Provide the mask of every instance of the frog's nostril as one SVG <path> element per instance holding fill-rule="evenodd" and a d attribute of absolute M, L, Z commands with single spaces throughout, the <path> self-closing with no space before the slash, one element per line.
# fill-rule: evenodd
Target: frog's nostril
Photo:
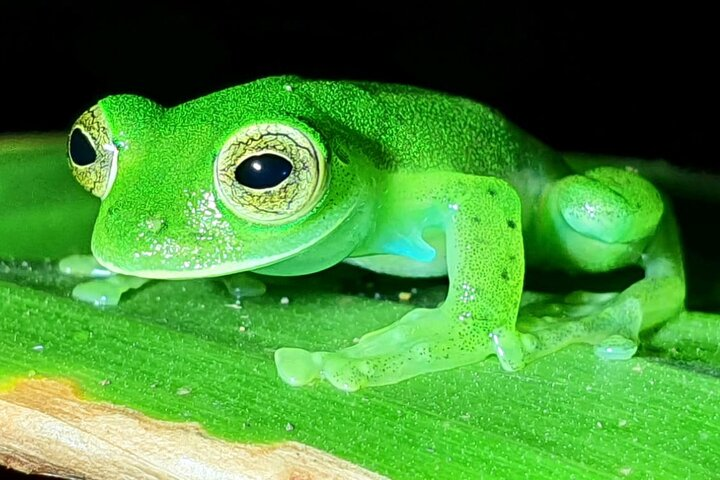
<path fill-rule="evenodd" d="M 166 220 L 159 218 L 150 218 L 145 220 L 145 226 L 147 230 L 151 232 L 156 233 L 162 230 L 166 225 Z"/>

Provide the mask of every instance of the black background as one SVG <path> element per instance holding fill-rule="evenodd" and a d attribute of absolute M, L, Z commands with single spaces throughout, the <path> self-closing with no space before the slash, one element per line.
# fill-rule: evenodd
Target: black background
<path fill-rule="evenodd" d="M 189 7 L 177 3 L 149 4 L 97 1 L 92 3 L 20 2 L 0 7 L 0 132 L 65 130 L 84 109 L 110 93 L 137 93 L 170 106 L 222 88 L 272 74 L 296 74 L 315 78 L 376 80 L 412 84 L 470 97 L 497 107 L 522 127 L 557 149 L 665 159 L 677 165 L 717 172 L 715 101 L 717 54 L 716 15 L 687 2 L 666 7 L 601 4 L 567 7 L 469 2 L 464 7 L 438 1 L 401 6 L 397 3 L 335 2 L 324 7 L 300 0 L 290 6 L 274 2 L 202 2 Z"/>
<path fill-rule="evenodd" d="M 15 4 L 0 15 L 1 102 L 0 131 L 66 130 L 80 112 L 110 92 L 144 94 L 168 106 L 265 75 L 292 73 L 310 77 L 337 79 L 366 79 L 413 84 L 467 96 L 499 108 L 514 121 L 555 148 L 665 159 L 677 164 L 714 167 L 710 145 L 715 136 L 714 90 L 719 80 L 713 71 L 718 61 L 715 16 L 687 3 L 666 7 L 597 6 L 551 7 L 544 5 L 483 6 L 480 2 L 458 8 L 442 1 L 403 7 L 389 1 L 383 6 L 362 2 L 334 2 L 326 8 L 299 1 L 290 6 L 271 2 L 206 2 L 190 7 L 177 4 L 140 4 L 98 1 L 86 4 L 56 2 Z"/>

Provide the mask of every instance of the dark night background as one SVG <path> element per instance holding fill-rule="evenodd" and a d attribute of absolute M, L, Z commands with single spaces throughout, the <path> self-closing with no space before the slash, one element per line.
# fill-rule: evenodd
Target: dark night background
<path fill-rule="evenodd" d="M 109 93 L 138 93 L 170 105 L 265 75 L 292 73 L 317 78 L 366 79 L 413 84 L 467 96 L 499 108 L 518 124 L 556 148 L 666 159 L 681 165 L 708 165 L 710 143 L 717 122 L 710 122 L 711 96 L 715 96 L 717 52 L 714 16 L 685 2 L 682 6 L 637 8 L 604 6 L 559 8 L 532 6 L 485 7 L 480 4 L 454 8 L 445 1 L 403 8 L 388 3 L 382 8 L 365 3 L 334 2 L 327 10 L 301 1 L 289 6 L 268 2 L 235 1 L 223 4 L 203 2 L 193 7 L 116 2 L 79 5 L 75 2 L 18 3 L 0 12 L 0 108 L 0 131 L 66 130 L 81 111 Z"/>
<path fill-rule="evenodd" d="M 289 6 L 271 2 L 237 2 L 202 2 L 191 7 L 171 4 L 22 2 L 0 8 L 0 132 L 66 130 L 80 113 L 98 99 L 112 93 L 137 93 L 171 105 L 262 76 L 292 73 L 314 78 L 374 80 L 412 84 L 462 95 L 493 105 L 522 127 L 557 149 L 665 159 L 676 165 L 719 172 L 714 150 L 717 124 L 715 100 L 717 52 L 716 16 L 685 2 L 668 7 L 653 5 L 632 10 L 628 4 L 555 8 L 540 5 L 484 6 L 478 1 L 459 8 L 444 2 L 373 6 L 366 2 L 334 2 L 324 9 L 301 1 Z"/>

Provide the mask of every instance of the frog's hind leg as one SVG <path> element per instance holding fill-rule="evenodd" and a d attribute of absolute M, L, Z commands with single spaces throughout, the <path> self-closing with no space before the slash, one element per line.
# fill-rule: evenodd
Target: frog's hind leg
<path fill-rule="evenodd" d="M 610 359 L 631 357 L 635 352 L 640 331 L 655 326 L 677 315 L 684 308 L 685 288 L 681 249 L 674 217 L 669 206 L 654 187 L 632 170 L 603 167 L 591 170 L 582 175 L 569 176 L 550 185 L 544 195 L 536 218 L 537 234 L 543 242 L 538 254 L 558 265 L 571 265 L 574 269 L 591 272 L 601 272 L 632 264 L 639 264 L 645 270 L 645 277 L 619 294 L 586 302 L 590 312 L 583 316 L 550 323 L 539 321 L 519 322 L 519 328 L 531 331 L 537 339 L 537 347 L 529 358 L 537 358 L 571 343 L 595 343 L 597 355 Z"/>

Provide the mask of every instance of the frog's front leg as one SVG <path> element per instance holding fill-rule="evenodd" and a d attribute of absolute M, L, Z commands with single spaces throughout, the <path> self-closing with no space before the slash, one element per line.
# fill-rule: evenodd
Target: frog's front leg
<path fill-rule="evenodd" d="M 526 350 L 532 349 L 533 337 L 516 332 L 515 323 L 523 285 L 524 263 L 520 200 L 515 190 L 502 179 L 453 173 L 436 173 L 395 175 L 389 178 L 385 196 L 378 207 L 376 228 L 363 248 L 366 255 L 386 255 L 386 261 L 391 262 L 394 255 L 429 263 L 433 262 L 434 249 L 423 240 L 423 231 L 440 228 L 444 235 L 449 290 L 446 301 L 435 309 L 414 309 L 390 326 L 366 335 L 355 345 L 336 352 L 313 352 L 291 348 L 277 350 L 275 357 L 280 376 L 291 385 L 304 385 L 322 377 L 343 390 L 356 390 L 365 386 L 390 384 L 424 373 L 452 368 L 476 362 L 496 353 L 505 370 L 514 370 L 523 366 Z"/>
<path fill-rule="evenodd" d="M 72 296 L 78 300 L 90 303 L 99 306 L 113 306 L 118 304 L 123 293 L 131 289 L 138 289 L 150 280 L 143 278 L 116 274 L 104 268 L 90 255 L 73 255 L 62 259 L 59 263 L 59 268 L 62 273 L 82 278 L 92 278 L 93 280 L 80 283 L 73 288 Z"/>

